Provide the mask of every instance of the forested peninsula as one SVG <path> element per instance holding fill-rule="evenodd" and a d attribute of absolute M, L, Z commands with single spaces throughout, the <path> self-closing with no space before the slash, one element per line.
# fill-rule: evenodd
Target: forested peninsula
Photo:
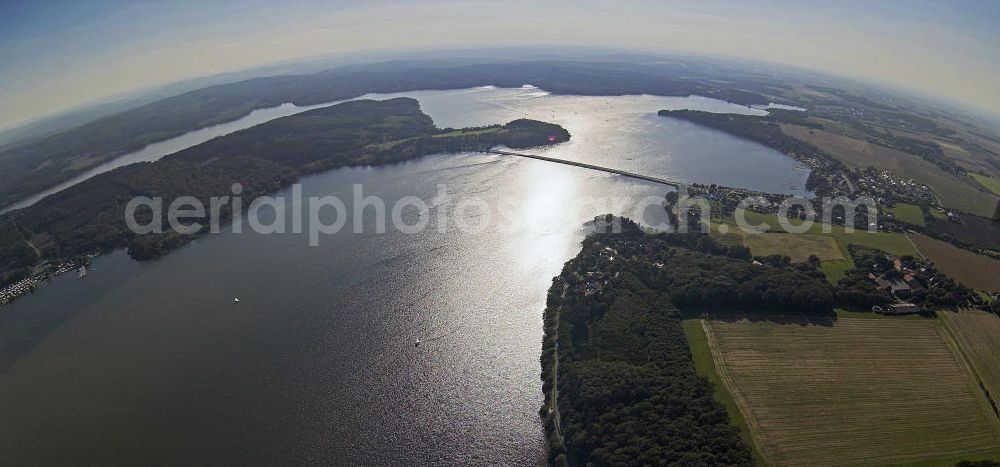
<path fill-rule="evenodd" d="M 137 196 L 158 197 L 168 201 L 183 196 L 194 196 L 207 206 L 210 197 L 231 195 L 232 184 L 242 184 L 242 198 L 250 200 L 289 185 L 303 176 L 345 166 L 383 165 L 431 154 L 483 149 L 499 145 L 516 148 L 555 144 L 569 140 L 569 133 L 557 125 L 522 118 L 502 125 L 461 130 L 437 128 L 413 98 L 398 98 L 384 101 L 360 100 L 318 109 L 275 120 L 203 143 L 153 162 L 132 164 L 100 175 L 48 197 L 32 206 L 0 216 L 0 287 L 36 273 L 40 264 L 50 264 L 125 247 L 134 259 L 151 259 L 191 241 L 207 229 L 186 236 L 175 232 L 137 235 L 126 228 L 125 209 L 129 200 Z M 233 218 L 230 205 L 219 212 L 223 223 Z"/>
<path fill-rule="evenodd" d="M 681 318 L 705 311 L 731 311 L 752 316 L 757 313 L 829 322 L 834 319 L 834 295 L 820 272 L 811 266 L 752 261 L 748 248 L 717 244 L 708 235 L 647 233 L 629 219 L 600 216 L 594 220 L 598 231 L 585 239 L 580 253 L 566 264 L 549 291 L 544 319 L 545 331 L 541 361 L 545 404 L 542 409 L 549 446 L 549 462 L 555 465 L 752 465 L 752 455 L 721 404 L 713 398 L 713 385 L 696 373 Z M 613 234 L 606 227 L 620 221 L 621 231 Z"/>

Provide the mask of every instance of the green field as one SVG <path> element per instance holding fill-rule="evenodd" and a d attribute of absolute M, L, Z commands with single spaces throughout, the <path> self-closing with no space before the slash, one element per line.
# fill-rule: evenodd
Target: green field
<path fill-rule="evenodd" d="M 829 236 L 835 239 L 846 257 L 848 257 L 847 245 L 854 243 L 876 248 L 897 256 L 910 255 L 917 256 L 918 252 L 902 233 L 876 232 L 870 233 L 865 230 L 856 229 L 849 234 L 844 227 L 835 225 L 829 226 L 816 222 L 804 233 Z M 747 211 L 745 218 L 750 224 L 766 224 L 769 230 L 775 232 L 782 232 L 781 226 L 776 216 L 768 214 L 763 214 Z M 791 220 L 792 225 L 801 225 L 801 221 Z M 831 232 L 824 232 L 824 227 L 828 227 Z"/>
<path fill-rule="evenodd" d="M 500 126 L 496 126 L 492 127 L 475 129 L 459 129 L 448 132 L 441 133 L 433 135 L 432 137 L 437 138 L 464 136 L 477 135 L 493 133 L 498 133 L 502 131 L 506 132 L 508 130 Z"/>
<path fill-rule="evenodd" d="M 809 234 L 765 233 L 761 234 L 743 234 L 743 244 L 750 248 L 751 252 L 755 256 L 783 255 L 789 256 L 792 262 L 806 262 L 811 255 L 815 255 L 822 260 L 843 260 L 844 257 L 835 240 L 829 236 Z"/>
<path fill-rule="evenodd" d="M 704 330 L 718 373 L 741 412 L 765 461 L 775 465 L 951 465 L 962 459 L 1000 458 L 1000 424 L 940 321 L 929 319 L 862 319 L 840 318 L 831 325 L 792 325 L 761 321 L 707 321 Z"/>
<path fill-rule="evenodd" d="M 758 251 L 766 251 L 790 256 L 794 254 L 798 256 L 815 254 L 821 258 L 821 269 L 833 284 L 840 280 L 846 271 L 854 267 L 847 246 L 851 244 L 858 244 L 878 249 L 895 256 L 921 256 L 913 245 L 902 233 L 870 232 L 855 229 L 853 233 L 848 233 L 843 226 L 828 226 L 831 232 L 823 232 L 825 224 L 815 223 L 803 234 L 789 234 L 784 232 L 776 216 L 747 211 L 745 217 L 748 223 L 755 226 L 766 223 L 768 234 L 748 234 L 739 229 L 732 218 L 726 219 L 728 231 L 725 235 L 717 232 L 718 226 L 713 227 L 713 234 L 718 241 L 729 244 L 742 244 L 749 247 L 754 255 L 759 255 Z M 840 256 L 832 256 L 826 244 L 808 243 L 816 241 L 804 239 L 800 241 L 787 240 L 796 237 L 810 238 L 820 236 L 832 238 L 840 251 Z M 762 240 L 745 240 L 750 237 L 764 237 Z M 760 243 L 756 252 L 751 241 Z M 792 225 L 800 225 L 799 221 L 791 220 Z M 771 234 L 787 236 L 768 238 Z M 786 239 L 784 243 L 771 240 Z"/>
<path fill-rule="evenodd" d="M 984 187 L 988 189 L 996 195 L 1000 195 L 1000 180 L 986 176 L 970 172 L 971 176 Z"/>
<path fill-rule="evenodd" d="M 834 310 L 838 319 L 879 319 L 902 320 L 917 320 L 934 319 L 915 314 L 896 316 L 864 311 L 866 312 L 851 311 L 838 308 Z"/>
<path fill-rule="evenodd" d="M 912 204 L 901 203 L 890 209 L 889 210 L 897 220 L 914 225 L 924 226 L 925 224 L 923 213 L 920 207 Z"/>
<path fill-rule="evenodd" d="M 842 278 L 846 276 L 847 271 L 854 268 L 853 260 L 849 259 L 843 259 L 845 260 L 833 261 L 822 261 L 820 264 L 820 269 L 826 276 L 829 282 L 836 285 Z"/>

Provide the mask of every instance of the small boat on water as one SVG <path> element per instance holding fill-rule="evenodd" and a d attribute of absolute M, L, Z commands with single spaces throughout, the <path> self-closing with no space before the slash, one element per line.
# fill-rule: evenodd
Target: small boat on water
<path fill-rule="evenodd" d="M 240 303 L 240 300 L 238 298 L 234 298 L 234 299 L 233 303 L 236 304 Z"/>
<path fill-rule="evenodd" d="M 78 277 L 82 278 L 83 277 L 87 274 L 87 270 L 86 265 L 83 265 L 79 267 L 78 272 Z"/>

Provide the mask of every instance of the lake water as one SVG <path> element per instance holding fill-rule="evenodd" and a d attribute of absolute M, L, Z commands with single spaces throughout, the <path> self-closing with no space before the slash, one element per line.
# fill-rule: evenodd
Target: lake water
<path fill-rule="evenodd" d="M 616 199 L 662 198 L 667 187 L 543 161 L 474 154 L 432 156 L 384 167 L 339 169 L 302 180 L 305 197 L 333 195 L 348 200 L 354 183 L 391 203 L 409 195 L 431 201 L 441 184 L 456 198 L 475 196 L 491 208 L 509 206 L 526 227 L 508 232 L 490 228 L 480 233 L 431 227 L 417 234 L 373 233 L 374 217 L 363 218 L 366 234 L 344 232 L 320 238 L 320 246 L 310 247 L 305 235 L 218 234 L 207 236 L 154 262 L 138 263 L 119 252 L 96 259 L 88 276 L 62 275 L 36 293 L 0 310 L 0 464 L 223 464 L 538 464 L 544 460 L 544 436 L 537 412 L 542 402 L 539 359 L 546 290 L 564 262 L 578 251 L 585 221 L 608 209 L 569 209 L 577 200 L 597 194 Z M 748 113 L 760 111 L 702 98 L 549 96 L 539 89 L 481 89 L 411 92 L 440 126 L 484 125 L 526 116 L 560 123 L 572 133 L 572 142 L 534 152 L 598 164 L 660 177 L 735 185 L 794 193 L 807 177 L 792 160 L 772 150 L 684 122 L 655 116 L 657 109 L 682 108 Z M 637 215 L 627 205 L 607 208 L 651 223 L 663 219 L 657 205 Z M 432 216 L 449 206 L 436 203 Z"/>

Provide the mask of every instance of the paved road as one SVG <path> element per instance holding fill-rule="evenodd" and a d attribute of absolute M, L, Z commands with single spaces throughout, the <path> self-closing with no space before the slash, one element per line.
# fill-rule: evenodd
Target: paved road
<path fill-rule="evenodd" d="M 684 182 L 670 180 L 638 174 L 621 170 L 573 161 L 523 153 L 518 153 L 507 151 L 489 149 L 484 152 L 491 154 L 514 156 L 523 157 L 574 166 L 601 171 L 638 179 L 662 184 L 679 188 Z"/>

